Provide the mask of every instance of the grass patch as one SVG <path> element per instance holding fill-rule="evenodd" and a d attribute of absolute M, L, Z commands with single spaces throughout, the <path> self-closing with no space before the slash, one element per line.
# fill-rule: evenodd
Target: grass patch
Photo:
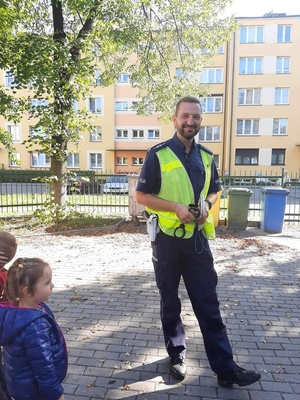
<path fill-rule="evenodd" d="M 24 236 L 30 234 L 49 233 L 73 230 L 77 230 L 93 228 L 103 228 L 115 225 L 122 220 L 122 216 L 110 215 L 103 216 L 80 213 L 68 216 L 55 224 L 43 224 L 38 218 L 31 216 L 4 218 L 0 218 L 0 230 L 7 231 L 18 236 Z"/>

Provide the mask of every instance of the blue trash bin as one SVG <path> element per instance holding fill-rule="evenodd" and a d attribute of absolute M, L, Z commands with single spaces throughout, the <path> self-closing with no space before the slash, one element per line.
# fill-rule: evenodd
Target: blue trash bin
<path fill-rule="evenodd" d="M 290 191 L 284 188 L 278 187 L 263 187 L 261 190 L 262 194 L 261 201 L 261 229 L 267 232 L 272 233 L 281 233 L 283 228 L 284 218 L 285 213 L 286 199 L 290 192 Z"/>

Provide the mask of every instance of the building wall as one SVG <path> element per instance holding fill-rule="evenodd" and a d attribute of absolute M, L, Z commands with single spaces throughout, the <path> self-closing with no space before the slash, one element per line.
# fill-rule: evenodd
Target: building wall
<path fill-rule="evenodd" d="M 300 58 L 299 54 L 300 32 L 300 16 L 273 15 L 272 17 L 238 18 L 239 29 L 232 35 L 232 39 L 211 59 L 211 63 L 204 70 L 201 76 L 201 82 L 208 86 L 210 95 L 201 99 L 203 110 L 202 128 L 196 140 L 213 151 L 220 173 L 224 173 L 226 168 L 232 174 L 261 172 L 280 174 L 282 168 L 286 168 L 291 175 L 300 174 L 300 116 L 297 96 L 300 90 Z M 137 99 L 138 91 L 130 86 L 125 70 L 117 85 L 106 88 L 99 86 L 93 88 L 93 97 L 101 103 L 101 111 L 95 114 L 95 126 L 102 136 L 91 136 L 86 132 L 80 132 L 84 138 L 80 143 L 78 150 L 71 142 L 68 147 L 79 154 L 79 163 L 76 155 L 71 161 L 70 168 L 84 170 L 91 169 L 121 173 L 139 171 L 150 147 L 172 136 L 174 132 L 173 124 L 160 122 L 158 113 L 147 117 L 137 116 L 134 107 Z M 0 164 L 6 168 L 39 168 L 44 159 L 38 159 L 37 164 L 33 165 L 33 155 L 35 148 L 27 149 L 22 143 L 28 136 L 34 120 L 25 115 L 17 129 L 0 116 L 0 126 L 14 130 L 16 138 L 14 143 L 21 160 L 20 166 L 10 166 L 6 150 L 0 144 Z M 0 74 L 0 83 L 5 85 L 6 75 L 3 70 Z M 89 107 L 89 100 L 79 102 L 78 107 Z M 278 42 L 278 31 L 283 42 Z M 285 104 L 275 104 L 278 99 Z M 174 65 L 174 76 L 178 73 Z M 280 73 L 276 70 L 281 66 Z"/>

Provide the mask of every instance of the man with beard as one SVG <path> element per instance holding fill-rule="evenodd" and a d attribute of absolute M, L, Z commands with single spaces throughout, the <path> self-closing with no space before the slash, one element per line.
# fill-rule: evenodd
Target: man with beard
<path fill-rule="evenodd" d="M 184 327 L 180 318 L 181 303 L 177 293 L 181 277 L 183 277 L 186 288 L 202 333 L 206 353 L 212 370 L 216 373 L 219 385 L 230 388 L 233 383 L 242 386 L 250 385 L 262 378 L 258 372 L 245 370 L 236 365 L 233 359 L 232 351 L 220 313 L 216 289 L 218 277 L 214 268 L 213 259 L 208 242 L 208 238 L 214 238 L 213 218 L 210 209 L 217 199 L 221 186 L 211 151 L 193 140 L 201 128 L 201 104 L 198 98 L 189 96 L 179 100 L 176 106 L 173 122 L 176 132 L 172 138 L 151 148 L 148 153 L 140 175 L 136 191 L 136 201 L 145 206 L 149 217 L 147 225 L 151 232 L 152 258 L 157 286 L 161 296 L 161 318 L 165 344 L 169 357 L 169 369 L 173 378 L 180 380 L 185 379 L 187 367 L 185 362 L 186 346 Z M 153 234 L 151 226 L 157 217 L 158 227 Z"/>

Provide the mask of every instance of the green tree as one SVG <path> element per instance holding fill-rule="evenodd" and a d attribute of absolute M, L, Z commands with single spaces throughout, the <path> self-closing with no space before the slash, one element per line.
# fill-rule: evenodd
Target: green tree
<path fill-rule="evenodd" d="M 79 143 L 81 136 L 80 132 L 92 129 L 92 121 L 88 110 L 75 111 L 74 102 L 88 97 L 91 85 L 96 83 L 94 70 L 101 68 L 101 86 L 107 86 L 116 82 L 118 75 L 125 70 L 129 72 L 132 86 L 139 89 L 139 104 L 138 113 L 147 115 L 154 110 L 167 117 L 173 108 L 176 97 L 184 95 L 199 95 L 206 92 L 207 88 L 200 84 L 199 74 L 214 52 L 225 43 L 235 26 L 232 18 L 221 18 L 222 13 L 231 2 L 227 0 L 54 0 L 7 0 L 0 3 L 2 24 L 0 43 L 2 51 L 0 58 L 0 68 L 5 69 L 13 79 L 13 87 L 7 95 L 17 106 L 18 113 L 11 113 L 12 104 L 0 102 L 0 114 L 17 121 L 25 110 L 29 111 L 36 122 L 34 135 L 26 141 L 26 146 L 34 146 L 51 157 L 51 168 L 53 199 L 55 204 L 64 205 L 66 197 L 66 160 L 69 153 L 68 142 Z M 175 79 L 170 70 L 173 65 L 182 68 L 183 74 Z M 18 95 L 23 88 L 30 89 L 30 100 L 35 99 L 35 103 Z M 134 62 L 128 62 L 132 53 L 136 56 Z M 203 49 L 211 50 L 204 53 Z"/>

